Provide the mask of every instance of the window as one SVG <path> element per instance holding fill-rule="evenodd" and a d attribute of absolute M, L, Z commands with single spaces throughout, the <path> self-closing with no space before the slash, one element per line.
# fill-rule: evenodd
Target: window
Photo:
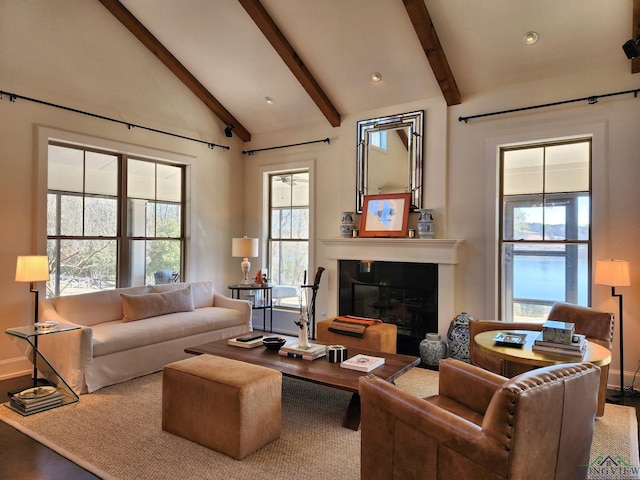
<path fill-rule="evenodd" d="M 382 150 L 387 150 L 387 131 L 380 131 L 370 132 L 369 137 L 369 141 L 371 146 L 376 147 Z"/>
<path fill-rule="evenodd" d="M 309 171 L 304 171 L 269 174 L 269 196 L 270 200 L 269 213 L 269 270 L 271 281 L 275 285 L 298 286 L 304 284 L 306 274 L 308 281 L 309 257 Z M 279 299 L 280 306 L 298 308 L 301 300 L 297 297 Z"/>
<path fill-rule="evenodd" d="M 501 315 L 507 321 L 537 321 L 545 319 L 552 304 L 561 301 L 584 305 L 589 305 L 591 197 L 591 140 L 570 141 L 501 149 L 501 239 L 500 243 L 501 285 Z"/>
<path fill-rule="evenodd" d="M 179 278 L 183 266 L 184 223 L 183 217 L 184 167 L 131 158 L 123 154 L 117 154 L 51 142 L 48 147 L 47 246 L 51 266 L 47 292 L 48 296 L 66 295 L 96 290 L 153 283 L 165 283 Z"/>

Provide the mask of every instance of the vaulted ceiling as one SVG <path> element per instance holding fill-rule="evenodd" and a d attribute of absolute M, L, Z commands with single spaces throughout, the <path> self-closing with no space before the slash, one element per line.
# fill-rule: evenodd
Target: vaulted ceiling
<path fill-rule="evenodd" d="M 488 0 L 483 2 L 463 0 L 100 0 L 103 5 L 195 93 L 239 137 L 247 142 L 253 133 L 272 131 L 323 121 L 338 127 L 343 116 L 441 96 L 448 105 L 456 105 L 477 94 L 523 83 L 570 74 L 592 75 L 627 61 L 620 46 L 640 29 L 640 0 Z M 521 39 L 527 31 L 536 31 L 541 39 L 534 45 L 525 45 Z M 379 72 L 382 78 L 378 83 L 371 80 L 372 72 Z"/>

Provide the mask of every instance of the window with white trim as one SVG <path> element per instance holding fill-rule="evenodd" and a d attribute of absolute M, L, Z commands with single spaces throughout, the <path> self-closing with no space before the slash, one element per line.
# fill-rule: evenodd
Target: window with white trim
<path fill-rule="evenodd" d="M 292 286 L 296 287 L 304 284 L 309 267 L 309 219 L 310 215 L 309 196 L 309 170 L 269 174 L 269 242 L 268 264 L 270 281 L 275 285 Z M 299 308 L 300 298 L 296 296 L 277 299 L 277 304 L 282 307 Z"/>
<path fill-rule="evenodd" d="M 589 305 L 591 239 L 591 139 L 576 140 L 501 148 L 501 200 L 500 237 L 501 317 L 508 321 L 538 321 L 546 319 L 549 310 L 556 301 Z"/>
<path fill-rule="evenodd" d="M 47 296 L 58 296 L 119 287 L 172 282 L 180 279 L 184 263 L 184 200 L 185 166 L 160 161 L 134 158 L 127 155 L 54 142 L 50 142 L 48 149 L 47 252 L 50 264 L 50 280 L 47 284 Z"/>

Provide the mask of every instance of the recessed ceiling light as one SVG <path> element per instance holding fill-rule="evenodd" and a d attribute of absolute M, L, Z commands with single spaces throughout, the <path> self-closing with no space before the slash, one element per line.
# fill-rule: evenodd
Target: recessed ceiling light
<path fill-rule="evenodd" d="M 526 33 L 525 33 L 522 38 L 523 43 L 530 45 L 534 44 L 538 41 L 539 37 L 538 33 L 534 31 L 530 31 Z"/>
<path fill-rule="evenodd" d="M 370 76 L 370 77 L 373 82 L 377 82 L 381 81 L 382 77 L 382 75 L 378 72 L 372 72 Z"/>
<path fill-rule="evenodd" d="M 274 104 L 274 99 L 268 96 L 266 96 L 265 99 L 266 103 L 270 105 Z"/>

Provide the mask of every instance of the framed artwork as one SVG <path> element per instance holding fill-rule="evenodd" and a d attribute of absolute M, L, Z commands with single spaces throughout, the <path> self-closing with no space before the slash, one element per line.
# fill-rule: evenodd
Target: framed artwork
<path fill-rule="evenodd" d="M 361 220 L 360 233 L 360 237 L 406 237 L 408 224 L 408 216 L 410 204 L 410 193 L 365 195 L 364 200 Z"/>

